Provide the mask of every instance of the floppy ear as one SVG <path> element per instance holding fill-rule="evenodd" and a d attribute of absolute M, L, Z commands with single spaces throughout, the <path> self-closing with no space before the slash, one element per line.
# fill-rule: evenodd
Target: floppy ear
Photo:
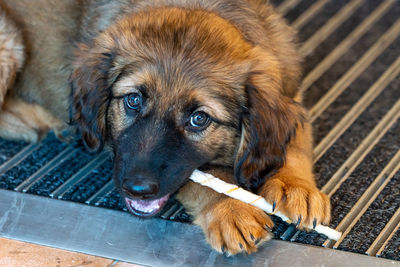
<path fill-rule="evenodd" d="M 102 149 L 104 144 L 107 132 L 106 121 L 106 115 L 110 99 L 111 90 L 109 83 L 109 73 L 114 57 L 112 52 L 104 48 L 91 49 L 85 45 L 80 45 L 77 53 L 75 57 L 74 68 L 70 79 L 72 91 L 71 96 L 71 103 L 70 107 L 71 121 L 78 124 L 85 146 L 91 151 L 96 152 Z"/>
<path fill-rule="evenodd" d="M 301 125 L 305 118 L 305 113 L 303 108 L 291 98 L 284 96 L 283 92 L 280 68 L 274 58 L 263 53 L 261 56 L 262 60 L 257 60 L 248 77 L 245 87 L 247 98 L 247 104 L 243 111 L 241 140 L 237 154 L 235 165 L 235 177 L 240 185 L 255 191 L 266 178 L 274 173 L 285 164 L 286 152 L 286 146 L 295 135 L 297 126 Z"/>

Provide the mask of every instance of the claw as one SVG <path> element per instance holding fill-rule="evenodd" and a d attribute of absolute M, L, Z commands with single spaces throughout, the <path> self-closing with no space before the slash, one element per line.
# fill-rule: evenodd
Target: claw
<path fill-rule="evenodd" d="M 251 234 L 250 233 L 250 237 L 252 241 L 255 241 L 255 237 Z"/>
<path fill-rule="evenodd" d="M 270 232 L 272 232 L 272 228 L 271 228 L 267 225 L 265 225 L 265 229 Z"/>
<path fill-rule="evenodd" d="M 225 248 L 223 244 L 221 247 L 222 254 L 223 253 L 225 253 Z"/>
<path fill-rule="evenodd" d="M 255 240 L 255 245 L 257 245 L 261 240 L 262 239 L 259 239 Z"/>
<path fill-rule="evenodd" d="M 274 212 L 276 207 L 276 201 L 274 201 L 273 204 L 272 208 L 272 212 Z"/>
<path fill-rule="evenodd" d="M 240 243 L 239 242 L 239 246 L 242 251 L 244 248 L 242 244 Z"/>
<path fill-rule="evenodd" d="M 300 225 L 302 217 L 301 216 L 300 214 L 298 217 L 298 219 L 296 224 L 296 228 L 297 227 Z"/>
<path fill-rule="evenodd" d="M 318 219 L 314 218 L 313 223 L 313 229 L 315 229 L 317 224 L 317 220 Z"/>

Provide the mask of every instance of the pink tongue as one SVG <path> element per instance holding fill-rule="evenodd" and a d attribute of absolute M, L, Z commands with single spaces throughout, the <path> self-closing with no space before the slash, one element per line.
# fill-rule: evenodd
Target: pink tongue
<path fill-rule="evenodd" d="M 154 213 L 161 209 L 169 198 L 169 194 L 159 199 L 149 200 L 134 200 L 127 198 L 125 198 L 126 203 L 133 209 L 139 211 L 143 213 L 147 213 L 149 214 Z"/>

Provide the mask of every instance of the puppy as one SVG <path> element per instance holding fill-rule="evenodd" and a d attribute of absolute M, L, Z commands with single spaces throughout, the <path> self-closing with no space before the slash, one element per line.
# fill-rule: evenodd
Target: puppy
<path fill-rule="evenodd" d="M 242 252 L 251 253 L 261 244 L 271 238 L 272 220 L 259 209 L 219 194 L 187 180 L 196 168 L 213 174 L 226 181 L 238 184 L 266 198 L 279 211 L 284 213 L 301 227 L 319 223 L 330 223 L 330 200 L 316 188 L 312 168 L 312 135 L 306 112 L 301 105 L 302 96 L 298 90 L 301 73 L 299 56 L 296 51 L 295 33 L 264 0 L 114 0 L 92 1 L 66 0 L 61 2 L 52 0 L 20 1 L 5 0 L 2 7 L 22 30 L 28 49 L 27 61 L 0 113 L 0 134 L 6 137 L 15 136 L 36 142 L 49 128 L 61 132 L 70 109 L 72 121 L 76 123 L 87 148 L 99 152 L 105 144 L 111 146 L 114 153 L 114 180 L 130 211 L 137 216 L 150 217 L 159 213 L 171 195 L 177 192 L 177 197 L 202 228 L 209 243 L 216 250 L 230 255 Z M 11 114 L 15 116 L 16 109 L 24 127 L 24 133 L 8 125 L 1 119 Z M 24 115 L 29 108 L 29 116 L 37 116 L 37 123 L 32 126 L 23 124 Z M 72 89 L 70 102 L 66 101 L 69 95 L 68 80 Z M 20 103 L 11 107 L 6 103 L 13 101 Z"/>

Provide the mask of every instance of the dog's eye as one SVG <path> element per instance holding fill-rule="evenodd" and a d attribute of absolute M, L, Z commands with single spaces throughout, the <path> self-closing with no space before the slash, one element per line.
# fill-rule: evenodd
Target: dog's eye
<path fill-rule="evenodd" d="M 190 127 L 194 130 L 202 130 L 206 128 L 209 124 L 210 122 L 210 118 L 208 114 L 202 111 L 198 111 L 194 113 L 193 113 L 190 118 Z"/>
<path fill-rule="evenodd" d="M 140 94 L 136 93 L 132 93 L 132 94 L 127 95 L 124 97 L 124 101 L 127 107 L 130 109 L 134 110 L 139 111 L 142 105 L 142 97 Z"/>

